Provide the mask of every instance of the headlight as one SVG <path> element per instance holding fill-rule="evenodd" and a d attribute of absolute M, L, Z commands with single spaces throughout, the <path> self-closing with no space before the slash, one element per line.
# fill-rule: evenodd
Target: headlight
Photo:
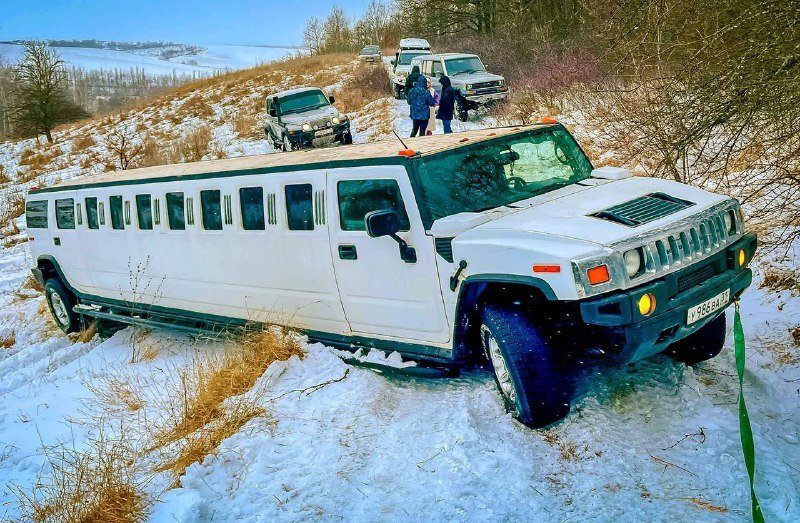
<path fill-rule="evenodd" d="M 473 87 L 473 85 L 471 84 L 466 84 L 465 87 L 467 90 L 471 90 Z"/>
<path fill-rule="evenodd" d="M 302 130 L 307 132 L 310 131 L 311 131 L 311 125 L 308 123 L 304 123 L 302 126 Z"/>
<path fill-rule="evenodd" d="M 728 211 L 723 215 L 723 219 L 726 231 L 730 234 L 735 232 L 735 221 L 733 215 L 733 211 Z"/>
<path fill-rule="evenodd" d="M 632 278 L 636 276 L 641 272 L 643 259 L 639 249 L 631 249 L 633 250 L 626 251 L 623 256 L 628 277 Z"/>
<path fill-rule="evenodd" d="M 506 80 L 502 79 L 500 80 L 499 81 L 499 86 L 503 86 L 505 85 L 505 81 Z"/>
<path fill-rule="evenodd" d="M 331 122 L 335 125 L 339 124 L 340 123 L 340 119 L 336 116 L 335 116 L 331 118 Z"/>

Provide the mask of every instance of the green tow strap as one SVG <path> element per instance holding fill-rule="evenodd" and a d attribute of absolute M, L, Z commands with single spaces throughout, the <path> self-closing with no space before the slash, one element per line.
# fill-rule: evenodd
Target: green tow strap
<path fill-rule="evenodd" d="M 739 309 L 739 301 L 735 299 L 734 330 L 735 358 L 739 382 L 739 425 L 741 441 L 746 468 L 749 475 L 752 516 L 754 523 L 764 523 L 764 519 L 759 502 L 754 489 L 755 452 L 753 435 L 743 391 L 743 381 L 745 366 L 745 342 Z"/>

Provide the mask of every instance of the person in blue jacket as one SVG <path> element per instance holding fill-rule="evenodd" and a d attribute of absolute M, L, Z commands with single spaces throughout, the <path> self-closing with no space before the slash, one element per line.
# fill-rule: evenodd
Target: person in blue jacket
<path fill-rule="evenodd" d="M 448 77 L 443 75 L 438 79 L 442 87 L 439 103 L 439 107 L 436 118 L 442 120 L 444 133 L 452 133 L 451 123 L 453 118 L 456 99 L 456 92 L 451 85 L 451 81 Z"/>
<path fill-rule="evenodd" d="M 411 137 L 416 136 L 418 132 L 420 136 L 424 136 L 430 115 L 430 107 L 434 106 L 435 102 L 433 97 L 427 89 L 427 79 L 424 75 L 420 75 L 417 79 L 416 84 L 409 92 L 407 96 L 407 101 L 410 107 L 410 116 L 413 123 Z"/>

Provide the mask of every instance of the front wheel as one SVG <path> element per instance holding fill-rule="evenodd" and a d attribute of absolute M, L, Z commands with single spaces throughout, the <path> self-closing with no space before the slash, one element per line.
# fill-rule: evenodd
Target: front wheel
<path fill-rule="evenodd" d="M 49 309 L 55 322 L 63 332 L 68 334 L 79 330 L 79 324 L 77 315 L 73 310 L 75 303 L 73 296 L 66 290 L 61 282 L 54 278 L 50 278 L 45 285 L 45 298 Z"/>
<path fill-rule="evenodd" d="M 570 411 L 571 388 L 569 380 L 560 369 L 554 353 L 546 337 L 521 309 L 488 305 L 484 310 L 480 333 L 484 350 L 493 367 L 495 380 L 507 410 L 522 423 L 534 428 L 544 427 L 565 417 Z"/>
<path fill-rule="evenodd" d="M 676 360 L 687 365 L 693 365 L 713 358 L 721 352 L 726 336 L 726 321 L 724 313 L 687 337 L 674 343 L 667 348 L 664 353 Z"/>
<path fill-rule="evenodd" d="M 353 143 L 353 140 L 351 132 L 347 131 L 348 132 L 343 133 L 341 142 L 345 145 L 349 145 Z"/>
<path fill-rule="evenodd" d="M 282 150 L 286 152 L 294 150 L 299 147 L 296 146 L 289 140 L 288 135 L 284 134 L 283 137 Z"/>
<path fill-rule="evenodd" d="M 393 84 L 394 86 L 394 95 L 396 99 L 402 99 L 403 97 L 404 91 L 404 87 L 401 86 L 397 84 Z"/>

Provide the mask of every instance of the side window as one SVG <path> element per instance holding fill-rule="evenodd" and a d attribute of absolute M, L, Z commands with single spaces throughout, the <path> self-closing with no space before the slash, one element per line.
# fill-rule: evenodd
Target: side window
<path fill-rule="evenodd" d="M 430 68 L 431 62 L 429 61 L 422 61 L 420 64 L 420 72 L 424 75 L 429 76 L 430 74 Z"/>
<path fill-rule="evenodd" d="M 110 196 L 109 201 L 112 228 L 118 230 L 124 229 L 123 212 L 123 205 L 122 196 Z"/>
<path fill-rule="evenodd" d="M 431 76 L 438 78 L 439 77 L 443 75 L 443 67 L 441 62 L 439 61 L 434 61 L 436 62 L 431 62 L 432 64 L 432 69 Z"/>
<path fill-rule="evenodd" d="M 312 184 L 285 185 L 285 191 L 287 215 L 287 225 L 290 230 L 314 230 L 314 223 L 312 197 Z"/>
<path fill-rule="evenodd" d="M 172 230 L 185 230 L 185 220 L 184 195 L 181 191 L 176 193 L 167 193 L 166 196 L 167 213 L 169 228 Z"/>
<path fill-rule="evenodd" d="M 201 199 L 202 217 L 203 226 L 205 230 L 223 230 L 221 210 L 221 198 L 219 190 L 207 190 L 200 192 Z"/>
<path fill-rule="evenodd" d="M 263 188 L 259 187 L 249 187 L 239 189 L 242 223 L 244 230 L 265 230 L 265 225 Z"/>
<path fill-rule="evenodd" d="M 346 231 L 366 231 L 364 218 L 367 213 L 377 210 L 392 209 L 397 213 L 400 219 L 401 230 L 408 231 L 410 227 L 408 216 L 406 212 L 401 194 L 396 180 L 382 179 L 374 179 L 372 180 L 344 180 L 338 182 L 337 187 L 341 228 Z"/>
<path fill-rule="evenodd" d="M 137 214 L 137 218 L 139 229 L 145 230 L 149 230 L 153 229 L 152 202 L 150 194 L 140 194 L 135 196 Z"/>
<path fill-rule="evenodd" d="M 85 203 L 87 219 L 87 225 L 89 229 L 99 229 L 98 208 L 98 199 L 95 197 L 85 197 Z"/>
<path fill-rule="evenodd" d="M 60 229 L 75 229 L 75 208 L 74 199 L 70 198 L 68 199 L 59 199 L 55 200 L 56 219 L 57 227 Z"/>
<path fill-rule="evenodd" d="M 41 200 L 39 201 L 28 201 L 26 204 L 26 222 L 28 228 L 48 228 L 48 200 Z"/>

